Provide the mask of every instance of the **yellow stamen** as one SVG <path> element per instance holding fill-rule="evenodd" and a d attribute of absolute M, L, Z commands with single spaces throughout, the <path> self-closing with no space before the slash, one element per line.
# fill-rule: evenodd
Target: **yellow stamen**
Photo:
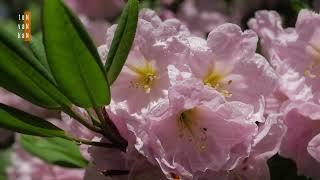
<path fill-rule="evenodd" d="M 193 135 L 192 126 L 196 125 L 195 124 L 194 119 L 195 113 L 195 109 L 189 109 L 191 110 L 187 110 L 183 112 L 182 112 L 178 120 L 178 124 L 181 132 L 182 131 L 185 129 L 187 129 L 191 135 Z"/>
<path fill-rule="evenodd" d="M 224 74 L 217 72 L 213 70 L 209 70 L 209 71 L 205 77 L 204 76 L 203 82 L 204 84 L 209 86 L 215 89 L 219 92 L 223 94 L 226 97 L 231 97 L 232 95 L 232 93 L 227 90 L 226 85 L 230 85 L 232 82 L 232 80 L 227 81 L 227 83 L 224 82 L 225 76 Z"/>
<path fill-rule="evenodd" d="M 304 71 L 304 75 L 309 78 L 314 79 L 318 77 L 320 77 L 320 72 L 316 73 L 316 68 L 320 68 L 320 48 L 316 46 L 312 45 L 309 45 L 306 50 L 312 55 L 314 59 L 313 60 L 308 66 L 306 70 Z"/>
<path fill-rule="evenodd" d="M 137 80 L 133 82 L 131 82 L 134 87 L 138 88 L 142 88 L 146 93 L 150 93 L 152 87 L 154 83 L 157 78 L 157 73 L 155 69 L 150 63 L 146 62 L 144 66 L 142 67 L 137 67 L 130 65 L 126 65 L 131 71 L 135 72 L 138 76 Z"/>
<path fill-rule="evenodd" d="M 180 138 L 186 137 L 189 142 L 195 141 L 197 147 L 200 151 L 204 151 L 207 148 L 206 143 L 207 136 L 206 134 L 207 128 L 200 128 L 200 131 L 198 131 L 199 129 L 198 125 L 196 121 L 198 118 L 196 107 L 185 111 L 181 113 L 178 119 L 179 135 Z"/>

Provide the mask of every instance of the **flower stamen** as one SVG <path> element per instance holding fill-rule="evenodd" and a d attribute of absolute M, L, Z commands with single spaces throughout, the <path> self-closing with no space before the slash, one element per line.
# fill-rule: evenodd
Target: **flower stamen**
<path fill-rule="evenodd" d="M 199 131 L 196 130 L 198 130 L 197 127 L 198 125 L 196 121 L 198 119 L 197 115 L 197 111 L 196 108 L 194 108 L 185 111 L 181 113 L 178 119 L 179 135 L 180 138 L 182 138 L 186 136 L 188 141 L 191 142 L 194 140 L 196 141 L 196 144 L 199 150 L 201 151 L 205 150 L 207 146 L 206 147 L 207 133 L 207 128 L 199 128 Z"/>
<path fill-rule="evenodd" d="M 232 93 L 227 90 L 226 85 L 230 85 L 232 82 L 232 80 L 228 80 L 226 84 L 224 80 L 225 78 L 225 76 L 224 75 L 213 70 L 210 70 L 204 78 L 203 81 L 204 84 L 209 86 L 215 89 L 219 92 L 226 97 L 231 97 L 232 95 Z"/>
<path fill-rule="evenodd" d="M 320 71 L 317 73 L 316 71 L 317 67 L 319 71 L 320 69 L 320 48 L 316 46 L 312 45 L 311 45 L 307 47 L 307 51 L 312 55 L 314 59 L 313 60 L 308 66 L 306 70 L 304 71 L 304 75 L 309 78 L 314 79 L 318 77 L 320 77 Z"/>
<path fill-rule="evenodd" d="M 144 66 L 142 67 L 137 67 L 130 65 L 126 65 L 129 69 L 138 75 L 138 77 L 135 82 L 131 82 L 132 86 L 136 88 L 142 88 L 146 93 L 150 93 L 152 87 L 154 83 L 157 78 L 157 73 L 155 69 L 150 63 L 146 62 Z"/>

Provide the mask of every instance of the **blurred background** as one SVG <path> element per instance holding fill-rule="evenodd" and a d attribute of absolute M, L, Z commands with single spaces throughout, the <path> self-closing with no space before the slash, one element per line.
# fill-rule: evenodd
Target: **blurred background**
<path fill-rule="evenodd" d="M 307 8 L 312 9 L 317 12 L 320 6 L 320 0 L 141 0 L 141 8 L 147 8 L 154 9 L 163 19 L 172 18 L 177 18 L 184 22 L 193 33 L 199 36 L 204 36 L 215 27 L 223 23 L 228 22 L 237 24 L 246 30 L 248 20 L 254 16 L 254 12 L 261 9 L 274 10 L 280 13 L 284 19 L 285 26 L 293 26 L 297 15 L 300 9 Z M 125 3 L 125 0 L 64 0 L 67 5 L 76 13 L 79 15 L 82 21 L 86 26 L 88 30 L 92 35 L 98 45 L 102 44 L 104 34 L 108 25 L 116 23 L 117 20 Z M 40 17 L 42 0 L 0 0 L 0 25 L 13 30 L 17 30 L 17 26 L 18 14 L 22 14 L 24 10 L 28 10 L 32 12 L 32 30 L 33 34 L 41 29 L 41 22 Z"/>
<path fill-rule="evenodd" d="M 247 23 L 250 18 L 254 16 L 255 11 L 264 9 L 269 10 L 274 10 L 281 14 L 285 27 L 289 27 L 294 26 L 298 12 L 302 9 L 307 8 L 319 13 L 320 4 L 320 0 L 143 0 L 141 3 L 141 8 L 149 8 L 155 10 L 162 19 L 177 18 L 186 24 L 192 33 L 197 36 L 206 37 L 210 31 L 221 24 L 228 22 L 234 23 L 240 25 L 243 29 L 247 29 Z M 77 14 L 95 42 L 97 46 L 103 44 L 106 31 L 113 24 L 117 22 L 125 1 L 121 0 L 64 0 L 67 5 Z M 43 168 L 45 164 L 39 160 L 35 161 L 19 148 L 17 144 L 18 136 L 11 132 L 0 128 L 0 180 L 11 179 L 17 179 L 26 180 L 22 177 L 26 177 L 24 173 L 34 174 L 36 166 L 28 164 L 28 161 L 37 162 L 43 169 L 47 170 L 55 167 L 49 167 Z M 26 10 L 31 11 L 31 26 L 32 34 L 35 35 L 41 31 L 41 0 L 0 0 L 0 27 L 8 30 L 13 33 L 18 33 L 18 25 L 19 21 L 18 16 Z M 275 156 L 269 160 L 269 164 L 272 179 L 286 180 L 307 179 L 307 177 L 297 176 L 295 164 L 289 160 Z M 0 102 L 41 116 L 47 118 L 56 118 L 60 116 L 57 112 L 48 112 L 25 101 L 0 88 Z M 42 176 L 37 176 L 39 180 L 43 178 Z"/>

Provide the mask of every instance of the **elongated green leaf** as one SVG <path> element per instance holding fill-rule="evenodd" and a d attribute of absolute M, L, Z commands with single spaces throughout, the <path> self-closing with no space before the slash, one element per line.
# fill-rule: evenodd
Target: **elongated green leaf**
<path fill-rule="evenodd" d="M 59 91 L 55 86 L 49 75 L 46 75 L 47 71 L 39 62 L 24 46 L 21 42 L 16 41 L 12 36 L 4 31 L 0 30 L 0 85 L 6 89 L 31 102 L 38 105 L 47 108 L 61 109 L 61 105 L 65 106 L 69 106 L 71 104 L 67 98 L 62 94 Z"/>
<path fill-rule="evenodd" d="M 118 22 L 116 30 L 113 37 L 110 49 L 108 53 L 107 59 L 106 61 L 105 68 L 107 73 L 107 75 L 109 71 L 113 62 L 115 56 L 123 35 L 124 34 L 127 22 L 128 14 L 128 3 L 124 8 L 120 17 L 118 20 Z M 111 85 L 110 81 L 109 82 Z"/>
<path fill-rule="evenodd" d="M 109 83 L 111 84 L 115 81 L 121 70 L 127 58 L 134 40 L 137 24 L 138 18 L 139 4 L 139 0 L 129 0 L 127 5 L 123 11 L 118 24 L 110 49 L 107 59 L 106 68 L 107 75 Z"/>
<path fill-rule="evenodd" d="M 1 127 L 14 131 L 25 134 L 41 136 L 50 137 L 57 137 L 68 138 L 68 137 L 62 129 L 60 129 L 49 122 L 45 120 L 16 109 L 0 103 L 0 127 Z"/>
<path fill-rule="evenodd" d="M 50 73 L 47 70 L 34 56 L 27 48 L 25 44 L 23 44 L 23 40 L 17 38 L 15 33 L 10 32 L 4 27 L 3 27 L 0 26 L 0 40 L 2 44 L 3 42 L 6 46 L 7 47 L 12 50 L 19 56 L 24 60 L 30 64 L 32 66 L 39 72 L 47 79 L 52 82 L 54 82 L 54 80 Z"/>
<path fill-rule="evenodd" d="M 43 160 L 51 164 L 57 165 L 65 167 L 78 168 L 83 168 L 88 165 L 88 161 L 83 158 L 76 143 L 65 139 L 59 138 L 45 138 L 23 135 L 21 138 L 21 143 L 23 148 L 33 155 L 38 157 Z"/>
<path fill-rule="evenodd" d="M 47 57 L 48 62 L 53 75 L 59 87 L 70 100 L 77 105 L 83 107 L 96 107 L 105 105 L 110 102 L 109 87 L 102 63 L 95 47 L 89 36 L 80 22 L 60 0 L 44 0 L 43 22 L 44 30 L 44 40 Z"/>
<path fill-rule="evenodd" d="M 7 175 L 6 171 L 7 169 L 10 165 L 10 160 L 11 160 L 10 156 L 11 150 L 9 149 L 5 149 L 7 150 L 0 150 L 0 163 L 1 161 L 0 166 L 0 180 L 5 180 L 7 179 Z"/>
<path fill-rule="evenodd" d="M 32 51 L 34 55 L 39 61 L 44 68 L 49 72 L 50 72 L 50 70 L 46 57 L 45 49 L 42 40 L 42 34 L 40 33 L 38 33 L 32 36 L 32 42 L 31 40 L 29 46 Z"/>

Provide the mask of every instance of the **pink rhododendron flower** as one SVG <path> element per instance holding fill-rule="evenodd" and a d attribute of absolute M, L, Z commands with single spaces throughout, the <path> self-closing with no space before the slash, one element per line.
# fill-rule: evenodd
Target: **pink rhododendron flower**
<path fill-rule="evenodd" d="M 270 174 L 269 169 L 267 164 L 267 160 L 278 152 L 280 145 L 282 139 L 286 131 L 286 127 L 281 120 L 278 115 L 269 116 L 265 123 L 259 125 L 259 132 L 254 139 L 251 152 L 249 156 L 241 159 L 234 169 L 221 171 L 210 171 L 203 173 L 199 174 L 198 180 L 209 180 L 214 179 L 225 180 L 229 180 L 240 179 L 247 180 L 251 179 L 268 180 L 270 179 Z"/>
<path fill-rule="evenodd" d="M 162 172 L 160 168 L 150 163 L 144 156 L 140 154 L 131 146 L 128 149 L 126 153 L 120 151 L 116 149 L 101 148 L 97 147 L 93 147 L 89 148 L 89 151 L 92 163 L 91 167 L 92 169 L 87 170 L 87 174 L 85 179 L 89 180 L 98 175 L 102 177 L 110 177 L 114 180 L 140 179 L 146 178 L 149 179 L 166 179 Z M 94 140 L 100 140 L 95 138 Z"/>
<path fill-rule="evenodd" d="M 177 17 L 186 24 L 193 34 L 198 35 L 196 36 L 204 37 L 207 33 L 211 31 L 218 26 L 228 21 L 228 18 L 226 14 L 227 8 L 224 2 L 223 1 L 211 0 L 185 0 L 181 5 L 181 6 L 178 12 Z"/>
<path fill-rule="evenodd" d="M 298 173 L 309 176 L 315 179 L 320 179 L 320 174 L 316 171 L 320 166 L 318 161 L 319 155 L 318 140 L 318 135 L 320 132 L 318 123 L 319 117 L 319 91 L 320 77 L 317 73 L 319 72 L 320 68 L 318 61 L 319 57 L 318 47 L 319 43 L 318 31 L 320 30 L 320 16 L 307 10 L 302 10 L 299 14 L 295 29 L 291 28 L 283 29 L 280 16 L 276 12 L 270 11 L 260 11 L 256 13 L 255 19 L 250 20 L 249 26 L 258 33 L 261 38 L 261 43 L 263 51 L 269 59 L 271 64 L 275 67 L 275 70 L 279 76 L 279 87 L 275 92 L 272 98 L 268 98 L 266 102 L 277 108 L 278 107 L 277 111 L 283 113 L 285 123 L 288 128 L 281 145 L 281 149 L 280 154 L 285 157 L 292 159 L 297 163 Z"/>
<path fill-rule="evenodd" d="M 317 170 L 320 168 L 319 157 L 318 137 L 320 133 L 320 106 L 313 103 L 307 102 L 294 102 L 288 104 L 283 111 L 285 114 L 284 118 L 284 122 L 288 128 L 288 130 L 283 140 L 281 145 L 280 154 L 285 157 L 293 159 L 296 162 L 299 173 L 316 179 L 320 179 L 320 174 Z"/>
<path fill-rule="evenodd" d="M 308 144 L 308 145 L 307 149 L 310 155 L 319 162 L 320 162 L 320 134 L 317 135 L 313 138 L 312 139 Z"/>
<path fill-rule="evenodd" d="M 124 5 L 124 1 L 120 0 L 65 0 L 65 3 L 78 14 L 82 14 L 89 17 L 102 19 L 107 18 L 112 19 L 116 17 L 120 14 L 122 9 Z"/>
<path fill-rule="evenodd" d="M 122 7 L 125 3 L 120 0 L 64 0 L 67 6 L 69 6 L 79 17 L 82 23 L 88 32 L 91 36 L 97 46 L 103 45 L 106 32 L 109 25 L 107 19 L 112 20 L 118 16 L 121 12 Z"/>
<path fill-rule="evenodd" d="M 112 99 L 116 102 L 126 101 L 130 112 L 140 112 L 142 108 L 148 107 L 151 103 L 164 96 L 170 85 L 169 77 L 167 67 L 171 64 L 181 62 L 184 56 L 185 47 L 179 44 L 179 37 L 183 34 L 188 34 L 189 32 L 182 26 L 180 22 L 174 19 L 163 21 L 152 11 L 148 10 L 145 10 L 140 13 L 139 20 L 135 42 L 124 66 L 118 78 L 111 87 Z M 105 60 L 116 27 L 114 26 L 108 30 L 106 44 L 100 47 L 99 50 L 101 58 Z"/>
<path fill-rule="evenodd" d="M 227 100 L 232 101 L 239 101 L 250 104 L 255 106 L 256 110 L 259 108 L 259 100 L 262 96 L 266 97 L 270 95 L 276 86 L 277 81 L 277 77 L 274 71 L 267 61 L 262 56 L 255 53 L 257 42 L 257 35 L 252 31 L 246 31 L 242 32 L 240 28 L 236 25 L 230 24 L 225 24 L 218 27 L 209 34 L 207 41 L 202 39 L 193 37 L 188 39 L 190 44 L 191 54 L 187 62 L 191 69 L 192 74 L 206 85 L 215 89 L 226 97 Z"/>
<path fill-rule="evenodd" d="M 240 0 L 234 1 L 212 0 L 185 0 L 180 6 L 177 13 L 177 17 L 186 24 L 193 34 L 198 35 L 196 36 L 204 37 L 215 28 L 220 25 L 227 22 L 242 25 L 242 21 L 249 17 L 254 10 L 264 7 L 272 7 L 278 4 L 284 3 L 283 1 L 271 0 L 248 0 L 244 1 Z"/>
<path fill-rule="evenodd" d="M 254 159 L 251 157 L 247 158 L 246 158 L 239 163 L 235 169 L 227 171 L 220 171 L 216 172 L 212 171 L 208 171 L 198 178 L 200 180 L 234 180 L 236 179 L 247 180 L 251 179 L 256 180 L 268 180 L 270 179 L 270 175 L 266 161 L 267 160 L 259 159 Z"/>
<path fill-rule="evenodd" d="M 266 97 L 265 102 L 265 115 L 275 114 L 280 113 L 281 108 L 284 103 L 288 100 L 287 96 L 280 91 L 278 86 L 277 87 L 274 92 L 270 96 Z M 278 85 L 280 84 L 282 82 L 278 81 Z"/>
<path fill-rule="evenodd" d="M 166 9 L 162 10 L 160 13 L 159 11 L 159 16 L 162 20 L 171 19 L 176 17 L 175 13 L 172 12 L 172 11 Z"/>
<path fill-rule="evenodd" d="M 298 173 L 308 176 L 316 180 L 320 178 L 320 137 L 320 35 L 320 15 L 306 10 L 300 12 L 295 28 L 284 29 L 279 15 L 272 11 L 259 11 L 249 23 L 251 30 L 242 31 L 238 25 L 228 23 L 222 24 L 226 21 L 240 22 L 243 17 L 237 18 L 233 15 L 244 15 L 246 10 L 252 7 L 241 7 L 239 11 L 233 12 L 227 17 L 235 3 L 229 7 L 225 1 L 191 0 L 185 0 L 177 16 L 183 20 L 167 19 L 171 14 L 163 14 L 163 20 L 152 10 L 142 10 L 139 15 L 137 29 L 133 45 L 119 76 L 111 86 L 112 102 L 104 108 L 117 131 L 128 143 L 125 150 L 114 147 L 104 147 L 80 145 L 80 152 L 91 162 L 86 170 L 71 170 L 50 165 L 30 156 L 17 145 L 14 146 L 13 165 L 8 169 L 10 179 L 50 179 L 74 180 L 81 179 L 121 180 L 132 179 L 214 180 L 232 180 L 236 179 L 249 180 L 271 180 L 267 160 L 278 153 L 282 156 L 293 160 L 297 163 Z M 101 60 L 105 63 L 117 26 L 113 25 L 107 30 L 106 19 L 113 19 L 122 7 L 124 2 L 103 1 L 66 0 L 79 16 L 97 44 Z M 96 142 L 111 143 L 108 136 L 92 132 L 65 113 L 61 113 L 61 121 L 50 116 L 43 115 L 48 120 L 74 137 Z M 41 116 L 42 108 L 34 107 L 5 91 L 0 90 L 0 101 Z M 91 116 L 96 116 L 91 108 L 85 109 L 73 105 L 72 110 L 90 124 Z M 270 62 L 256 52 L 259 35 L 261 39 L 262 52 Z M 96 125 L 97 133 L 105 127 Z M 169 5 L 173 0 L 162 0 Z M 254 6 L 263 2 L 256 0 Z M 99 8 L 107 6 L 113 10 Z M 204 34 L 208 35 L 206 39 L 202 38 Z M 273 0 L 267 3 L 277 3 Z"/>
<path fill-rule="evenodd" d="M 104 42 L 105 35 L 109 26 L 109 23 L 102 19 L 93 20 L 88 18 L 88 17 L 80 15 L 80 17 L 79 15 L 81 21 L 85 27 L 86 29 L 89 33 L 97 46 L 99 46 L 103 44 Z"/>
<path fill-rule="evenodd" d="M 216 172 L 224 172 L 245 166 L 247 160 L 251 164 L 259 164 L 263 172 L 269 171 L 266 167 L 266 160 L 277 152 L 282 134 L 278 133 L 276 137 L 270 138 L 267 133 L 273 126 L 276 130 L 278 124 L 265 119 L 263 115 L 264 111 L 263 96 L 269 96 L 273 91 L 276 84 L 276 75 L 265 59 L 255 53 L 257 41 L 257 37 L 253 31 L 242 32 L 238 26 L 230 24 L 220 26 L 210 33 L 207 41 L 200 38 L 191 36 L 187 29 L 178 21 L 174 19 L 162 21 L 153 11 L 145 10 L 140 14 L 134 45 L 123 69 L 118 78 L 111 87 L 113 103 L 109 107 L 115 108 L 114 119 L 121 117 L 120 124 L 127 125 L 128 129 L 120 125 L 120 129 L 126 129 L 124 136 L 128 141 L 129 145 L 126 153 L 116 152 L 110 149 L 108 153 L 100 153 L 98 148 L 91 148 L 91 155 L 99 171 L 111 169 L 126 170 L 133 172 L 132 158 L 137 162 L 142 163 L 157 171 L 159 165 L 167 178 L 177 178 L 190 179 L 195 178 L 195 174 L 210 170 Z M 107 33 L 106 44 L 99 47 L 100 56 L 105 61 L 116 26 L 112 26 Z M 123 159 L 117 163 L 106 163 L 107 159 L 113 159 L 115 153 Z M 104 159 L 100 158 L 103 154 L 111 154 Z M 260 176 L 268 176 L 262 172 Z M 255 123 L 261 122 L 260 127 Z M 234 130 L 230 132 L 225 129 Z M 257 82 L 252 81 L 258 78 Z"/>
<path fill-rule="evenodd" d="M 267 55 L 280 77 L 280 86 L 279 90 L 291 100 L 302 100 L 306 101 L 310 100 L 319 103 L 320 76 L 319 72 L 320 68 L 319 59 L 319 46 L 320 15 L 307 10 L 302 10 L 299 14 L 295 29 L 291 28 L 286 29 L 282 29 L 280 16 L 276 12 L 260 11 L 256 13 L 256 18 L 249 21 L 249 26 L 258 33 L 261 38 L 261 43 L 263 48 L 263 52 Z"/>
<path fill-rule="evenodd" d="M 122 136 L 128 141 L 128 146 L 126 152 L 122 152 L 117 149 L 113 149 L 97 147 L 90 147 L 88 150 L 92 162 L 91 169 L 87 170 L 86 177 L 85 179 L 91 179 L 99 174 L 106 174 L 103 176 L 107 177 L 108 176 L 115 180 L 137 179 L 141 179 L 145 178 L 149 179 L 153 178 L 158 179 L 163 179 L 165 178 L 160 168 L 152 164 L 142 155 L 133 147 L 136 141 L 135 137 L 132 132 L 129 131 L 126 125 L 126 120 L 130 121 L 132 119 L 126 111 L 120 108 L 114 108 L 119 105 L 112 104 L 111 109 L 108 109 L 108 113 L 110 117 L 117 127 Z M 96 137 L 92 140 L 105 142 L 106 141 L 104 138 Z M 114 172 L 119 175 L 112 175 L 112 172 Z"/>
<path fill-rule="evenodd" d="M 157 105 L 139 119 L 135 121 L 129 121 L 129 129 L 133 131 L 138 138 L 136 148 L 152 162 L 157 162 L 169 179 L 177 175 L 178 176 L 187 179 L 192 179 L 194 173 L 203 171 L 210 169 L 215 171 L 232 169 L 240 159 L 248 156 L 251 149 L 251 141 L 258 132 L 258 128 L 254 121 L 262 121 L 254 115 L 253 107 L 249 105 L 238 102 L 225 102 L 224 97 L 212 88 L 203 85 L 201 81 L 189 79 L 178 83 L 169 89 L 169 101 Z"/>

